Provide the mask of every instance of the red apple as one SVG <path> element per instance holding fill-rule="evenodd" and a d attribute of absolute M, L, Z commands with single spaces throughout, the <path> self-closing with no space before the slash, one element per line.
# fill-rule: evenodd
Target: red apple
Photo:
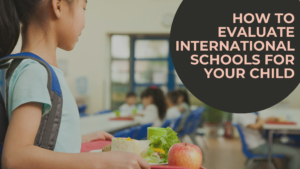
<path fill-rule="evenodd" d="M 170 149 L 168 153 L 168 161 L 169 165 L 187 167 L 185 168 L 196 169 L 200 169 L 202 162 L 202 153 L 199 147 L 198 146 L 187 143 L 175 143 Z"/>

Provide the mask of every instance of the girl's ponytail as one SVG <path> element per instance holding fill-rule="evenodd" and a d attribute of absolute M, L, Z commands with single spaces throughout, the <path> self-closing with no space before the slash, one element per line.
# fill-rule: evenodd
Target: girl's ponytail
<path fill-rule="evenodd" d="M 15 47 L 19 37 L 20 33 L 20 24 L 18 15 L 15 4 L 15 0 L 0 0 L 0 58 L 1 58 L 8 55 L 12 52 Z"/>
<path fill-rule="evenodd" d="M 151 86 L 143 91 L 141 95 L 141 98 L 148 97 L 148 96 L 152 96 L 153 100 L 153 104 L 155 104 L 157 106 L 158 110 L 158 114 L 160 119 L 163 120 L 165 118 L 166 112 L 166 104 L 164 95 L 163 91 L 155 86 Z"/>
<path fill-rule="evenodd" d="M 160 120 L 163 120 L 165 118 L 166 114 L 166 106 L 167 108 L 165 98 L 163 91 L 159 88 L 157 88 L 152 90 L 154 90 L 153 101 L 154 99 L 154 104 L 157 106 Z"/>

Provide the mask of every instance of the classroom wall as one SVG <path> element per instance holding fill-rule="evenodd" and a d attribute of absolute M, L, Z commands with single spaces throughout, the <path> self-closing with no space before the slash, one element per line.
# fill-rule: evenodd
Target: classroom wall
<path fill-rule="evenodd" d="M 76 99 L 87 100 L 88 108 L 87 112 L 92 113 L 110 107 L 110 69 L 110 53 L 109 34 L 117 33 L 132 34 L 169 34 L 171 28 L 162 24 L 162 19 L 164 15 L 169 14 L 174 15 L 182 0 L 88 0 L 86 15 L 86 25 L 74 50 L 69 52 L 61 50 L 57 50 L 57 56 L 58 60 L 67 63 L 67 70 L 66 79 Z M 76 90 L 76 79 L 79 77 L 87 77 L 88 85 L 87 95 L 80 95 Z M 15 51 L 19 51 L 20 47 L 20 42 L 18 45 Z"/>
<path fill-rule="evenodd" d="M 162 18 L 167 14 L 174 15 L 182 0 L 88 0 L 88 3 L 86 13 L 86 25 L 74 50 L 69 52 L 58 49 L 57 54 L 58 61 L 62 61 L 67 63 L 67 70 L 66 79 L 74 95 L 77 100 L 86 100 L 88 107 L 87 113 L 94 113 L 99 110 L 110 108 L 110 53 L 109 34 L 168 34 L 171 28 L 162 24 Z M 298 87 L 286 100 L 291 107 L 296 108 L 300 108 L 300 87 Z M 79 77 L 87 77 L 88 87 L 87 94 L 83 95 L 79 94 L 76 89 L 76 79 Z M 19 41 L 15 51 L 19 51 L 21 45 Z"/>

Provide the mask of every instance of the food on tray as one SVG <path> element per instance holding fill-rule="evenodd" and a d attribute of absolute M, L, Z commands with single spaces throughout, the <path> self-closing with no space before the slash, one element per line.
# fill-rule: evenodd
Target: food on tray
<path fill-rule="evenodd" d="M 131 152 L 136 154 L 142 157 L 148 156 L 147 155 L 147 153 L 149 148 L 150 140 L 138 140 L 132 139 L 129 137 L 127 138 L 114 138 L 112 139 L 112 143 L 109 148 L 109 150 L 107 147 L 107 151 L 120 151 Z"/>
<path fill-rule="evenodd" d="M 290 123 L 291 121 L 286 120 L 282 117 L 278 117 L 280 118 L 271 118 L 267 119 L 266 123 L 267 122 L 272 123 Z"/>
<path fill-rule="evenodd" d="M 202 153 L 199 147 L 198 146 L 186 143 L 177 143 L 172 146 L 169 151 L 168 158 L 169 165 L 186 167 L 187 168 L 194 169 L 198 169 L 201 167 L 202 161 Z"/>
<path fill-rule="evenodd" d="M 177 143 L 181 143 L 180 142 L 177 136 L 177 133 L 173 131 L 169 126 L 168 128 L 166 128 L 167 133 L 164 135 L 159 136 L 157 135 L 152 135 L 150 138 L 150 147 L 148 150 L 146 158 L 145 156 L 144 159 L 146 160 L 150 163 L 164 163 L 168 162 L 168 153 L 171 146 Z"/>
<path fill-rule="evenodd" d="M 103 146 L 102 152 L 106 152 L 111 151 L 111 145 L 109 144 L 108 146 L 107 144 L 104 148 Z"/>
<path fill-rule="evenodd" d="M 177 133 L 173 131 L 170 127 L 169 127 L 165 129 L 165 134 L 161 134 L 160 132 L 156 133 L 152 133 L 151 137 L 147 140 L 139 140 L 131 139 L 130 137 L 126 138 L 113 138 L 112 141 L 111 145 L 108 145 L 103 148 L 102 152 L 115 151 L 120 151 L 131 152 L 136 154 L 140 156 L 146 160 L 150 163 L 167 163 L 168 161 L 168 157 L 169 149 L 175 144 L 180 142 L 177 136 Z M 155 135 L 155 134 L 159 134 L 160 135 Z"/>

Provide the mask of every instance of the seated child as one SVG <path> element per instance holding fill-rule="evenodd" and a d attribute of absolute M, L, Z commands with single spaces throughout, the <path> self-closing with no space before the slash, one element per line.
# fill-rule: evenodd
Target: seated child
<path fill-rule="evenodd" d="M 260 130 L 267 121 L 272 121 L 276 118 L 270 117 L 266 119 L 264 119 L 260 118 L 257 114 L 253 113 L 234 113 L 233 116 L 233 122 L 238 124 L 241 128 L 243 132 L 245 139 L 247 145 L 251 152 L 255 154 L 267 155 L 268 153 L 268 146 L 269 146 L 267 142 L 262 136 L 260 132 Z M 300 167 L 300 151 L 296 148 L 287 145 L 277 144 L 273 144 L 272 147 L 272 153 L 275 154 L 281 154 L 285 156 L 285 157 L 289 159 L 289 163 L 288 167 L 285 168 L 290 169 L 299 169 Z"/>
<path fill-rule="evenodd" d="M 166 97 L 167 108 L 166 119 L 171 119 L 178 118 L 181 114 L 176 104 L 177 104 L 178 96 L 178 92 L 174 91 L 171 91 L 170 93 L 169 91 Z"/>
<path fill-rule="evenodd" d="M 182 131 L 184 128 L 187 118 L 189 115 L 191 111 L 190 110 L 190 103 L 188 95 L 186 91 L 184 90 L 178 90 L 178 96 L 179 94 L 177 101 L 178 108 L 181 113 L 182 113 L 183 117 L 181 121 L 177 130 L 178 131 Z"/>
<path fill-rule="evenodd" d="M 179 109 L 181 113 L 185 114 L 189 114 L 190 112 L 190 103 L 188 95 L 186 91 L 184 90 L 178 90 L 178 97 L 177 104 Z"/>
<path fill-rule="evenodd" d="M 136 94 L 133 92 L 129 92 L 128 94 L 127 92 L 125 103 L 119 108 L 121 116 L 128 116 L 132 115 L 133 111 L 136 110 Z"/>
<path fill-rule="evenodd" d="M 135 115 L 136 116 L 135 120 L 141 124 L 153 123 L 152 127 L 153 126 L 156 127 L 160 127 L 162 124 L 163 119 L 165 118 L 166 110 L 166 105 L 164 95 L 161 89 L 157 88 L 155 85 L 144 90 L 141 95 L 142 102 L 144 106 L 144 110 L 140 113 Z"/>

